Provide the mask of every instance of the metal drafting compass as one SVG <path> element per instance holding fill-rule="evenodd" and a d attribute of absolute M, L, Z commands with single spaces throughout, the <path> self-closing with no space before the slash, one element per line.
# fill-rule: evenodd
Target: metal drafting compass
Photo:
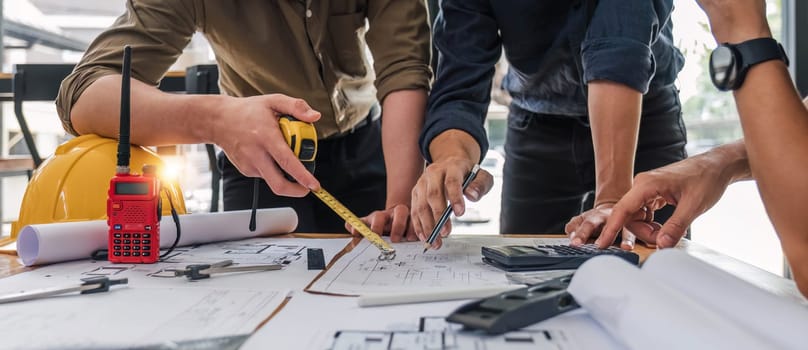
<path fill-rule="evenodd" d="M 279 270 L 284 266 L 280 264 L 271 264 L 240 266 L 233 266 L 233 260 L 226 260 L 212 264 L 197 264 L 187 265 L 184 270 L 174 270 L 174 277 L 184 276 L 191 280 L 197 280 L 210 278 L 212 274 L 247 272 L 253 272 Z"/>
<path fill-rule="evenodd" d="M 88 294 L 106 292 L 110 290 L 110 286 L 117 285 L 123 285 L 129 283 L 126 278 L 112 279 L 100 276 L 81 279 L 82 283 L 77 285 L 61 287 L 44 288 L 27 291 L 23 291 L 18 293 L 0 296 L 0 304 L 31 300 L 50 297 L 60 295 L 76 292 L 80 294 Z"/>

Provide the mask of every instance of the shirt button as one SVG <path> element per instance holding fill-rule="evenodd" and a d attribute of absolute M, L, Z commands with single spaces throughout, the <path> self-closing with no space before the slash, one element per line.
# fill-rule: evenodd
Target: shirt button
<path fill-rule="evenodd" d="M 312 16 L 312 11 L 309 9 L 307 9 L 306 12 L 306 17 L 309 18 Z"/>

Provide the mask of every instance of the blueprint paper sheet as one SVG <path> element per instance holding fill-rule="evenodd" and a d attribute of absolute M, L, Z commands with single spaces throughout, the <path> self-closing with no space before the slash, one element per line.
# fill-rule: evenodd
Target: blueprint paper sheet
<path fill-rule="evenodd" d="M 350 238 L 322 239 L 273 238 L 268 237 L 183 247 L 173 253 L 166 261 L 155 264 L 111 264 L 106 261 L 85 260 L 45 266 L 0 280 L 1 295 L 40 288 L 78 285 L 80 279 L 93 276 L 128 279 L 128 286 L 115 286 L 107 293 L 79 295 L 74 294 L 10 304 L 0 304 L 0 348 L 59 348 L 102 348 L 143 346 L 156 343 L 248 334 L 271 315 L 286 298 L 288 289 L 302 290 L 319 272 L 307 270 L 305 248 L 310 247 L 322 248 L 327 259 L 332 258 L 350 242 Z M 181 269 L 188 264 L 217 262 L 232 259 L 236 265 L 246 265 L 280 263 L 284 265 L 283 270 L 213 275 L 210 279 L 190 281 L 183 277 L 172 277 L 171 269 Z"/>
<path fill-rule="evenodd" d="M 421 291 L 428 289 L 455 289 L 465 287 L 494 286 L 520 283 L 511 278 L 503 271 L 482 262 L 481 247 L 486 245 L 517 244 L 533 245 L 544 244 L 569 244 L 568 238 L 504 238 L 500 236 L 451 236 L 444 240 L 442 249 L 423 252 L 423 242 L 396 243 L 392 246 L 396 249 L 396 258 L 390 261 L 379 261 L 377 248 L 364 239 L 348 253 L 342 256 L 316 281 L 309 287 L 308 291 L 344 295 L 359 295 L 363 293 L 379 293 L 400 292 L 408 290 Z"/>
<path fill-rule="evenodd" d="M 242 334 L 249 334 L 283 302 L 288 292 L 280 290 L 232 290 L 216 288 L 124 288 L 115 288 L 106 293 L 64 296 L 18 303 L 0 305 L 0 346 L 4 349 L 49 349 L 134 347 L 176 341 Z"/>
<path fill-rule="evenodd" d="M 603 350 L 624 349 L 584 312 L 572 312 L 529 327 L 524 331 L 508 333 L 504 336 L 490 337 L 475 333 L 459 332 L 456 325 L 448 325 L 442 318 L 467 301 L 440 302 L 365 308 L 357 307 L 355 297 L 341 297 L 295 292 L 290 301 L 277 315 L 253 334 L 241 348 L 245 350 L 272 349 L 311 349 L 324 350 L 367 349 L 377 350 L 406 349 L 411 350 L 504 349 L 553 349 L 562 350 L 595 349 Z M 544 330 L 551 334 L 551 339 L 545 338 Z"/>
<path fill-rule="evenodd" d="M 264 237 L 236 241 L 211 243 L 177 248 L 165 261 L 154 264 L 114 264 L 104 261 L 83 260 L 43 266 L 27 272 L 0 279 L 0 293 L 4 294 L 31 289 L 75 284 L 82 278 L 98 276 L 106 276 L 112 278 L 128 278 L 130 288 L 145 287 L 159 288 L 172 287 L 202 286 L 206 287 L 270 289 L 287 288 L 301 290 L 321 271 L 311 271 L 307 269 L 306 247 L 322 248 L 326 259 L 332 258 L 350 242 L 350 238 L 324 239 L 280 238 Z M 175 268 L 181 270 L 190 264 L 207 264 L 219 262 L 225 260 L 232 260 L 235 265 L 284 264 L 283 270 L 215 275 L 211 278 L 191 282 L 182 277 L 173 277 Z"/>

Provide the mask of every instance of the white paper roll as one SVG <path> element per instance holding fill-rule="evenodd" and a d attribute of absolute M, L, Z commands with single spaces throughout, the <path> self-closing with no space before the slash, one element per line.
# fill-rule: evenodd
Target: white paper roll
<path fill-rule="evenodd" d="M 584 309 L 614 337 L 633 350 L 658 349 L 725 349 L 729 350 L 752 349 L 774 349 L 778 348 L 726 315 L 719 314 L 708 308 L 698 300 L 655 279 L 653 274 L 647 273 L 617 257 L 604 255 L 590 259 L 577 270 L 568 288 L 569 292 Z"/>
<path fill-rule="evenodd" d="M 705 307 L 722 314 L 766 338 L 772 343 L 771 348 L 804 349 L 808 344 L 808 333 L 805 328 L 808 324 L 808 308 L 792 300 L 775 295 L 747 282 L 716 267 L 676 249 L 664 249 L 651 255 L 643 266 L 643 271 L 652 274 L 659 280 L 691 297 L 699 300 Z"/>
<path fill-rule="evenodd" d="M 22 228 L 17 242 L 18 255 L 26 266 L 37 265 L 89 258 L 92 253 L 98 250 L 107 248 L 108 228 L 105 220 L 31 225 Z M 298 218 L 294 210 L 290 208 L 258 209 L 256 220 L 256 231 L 249 231 L 250 210 L 179 215 L 182 233 L 178 246 L 248 238 L 261 235 L 289 233 L 297 227 Z M 176 227 L 171 216 L 164 216 L 160 223 L 160 247 L 165 248 L 172 246 L 176 236 Z"/>

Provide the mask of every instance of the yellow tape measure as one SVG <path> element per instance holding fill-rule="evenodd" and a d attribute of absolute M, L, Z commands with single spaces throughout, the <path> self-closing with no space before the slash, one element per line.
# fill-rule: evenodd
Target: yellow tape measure
<path fill-rule="evenodd" d="M 380 260 L 391 260 L 395 258 L 395 249 L 393 248 L 376 233 L 369 228 L 354 214 L 327 191 L 321 187 L 321 189 L 312 191 L 312 193 L 344 220 L 356 229 L 362 236 L 379 249 L 382 252 L 378 258 Z"/>
<path fill-rule="evenodd" d="M 317 147 L 317 138 L 315 129 L 313 124 L 300 121 L 288 115 L 283 115 L 279 120 L 279 124 L 282 134 L 296 156 L 300 159 L 310 172 L 314 172 L 314 163 Z M 395 258 L 395 250 L 376 233 L 369 228 L 354 214 L 334 197 L 324 189 L 312 191 L 317 197 L 333 211 L 357 230 L 363 237 L 369 241 L 381 251 L 378 260 L 391 260 Z"/>

